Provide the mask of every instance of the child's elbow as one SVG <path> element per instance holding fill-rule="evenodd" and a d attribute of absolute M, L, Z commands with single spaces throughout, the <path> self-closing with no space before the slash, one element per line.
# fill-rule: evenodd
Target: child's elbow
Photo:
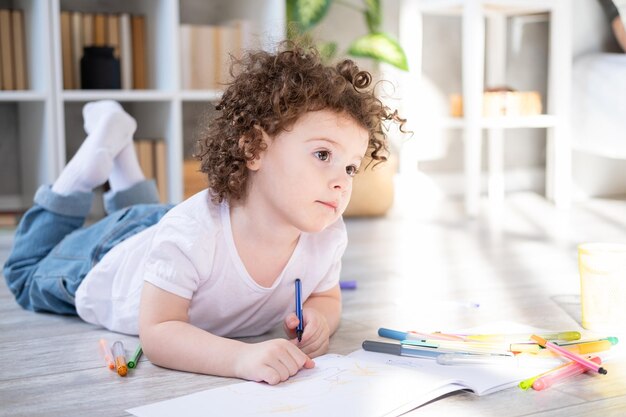
<path fill-rule="evenodd" d="M 156 364 L 159 364 L 152 360 L 158 358 L 158 350 L 159 342 L 158 329 L 156 325 L 148 325 L 140 323 L 139 334 L 140 341 L 144 355 L 153 363 Z"/>

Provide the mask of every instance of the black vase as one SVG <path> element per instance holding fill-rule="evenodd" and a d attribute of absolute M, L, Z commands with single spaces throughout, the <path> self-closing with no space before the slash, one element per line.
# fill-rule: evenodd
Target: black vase
<path fill-rule="evenodd" d="M 121 89 L 121 76 L 119 59 L 115 58 L 113 54 L 114 49 L 111 47 L 85 47 L 83 56 L 81 60 L 81 89 Z"/>

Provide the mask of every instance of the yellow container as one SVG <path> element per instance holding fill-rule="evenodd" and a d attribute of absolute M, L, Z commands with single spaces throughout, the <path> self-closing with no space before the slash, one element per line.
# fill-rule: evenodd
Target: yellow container
<path fill-rule="evenodd" d="M 582 326 L 587 329 L 600 332 L 607 332 L 620 333 L 626 331 L 626 244 L 602 243 L 586 243 L 578 246 L 578 258 L 581 287 Z"/>

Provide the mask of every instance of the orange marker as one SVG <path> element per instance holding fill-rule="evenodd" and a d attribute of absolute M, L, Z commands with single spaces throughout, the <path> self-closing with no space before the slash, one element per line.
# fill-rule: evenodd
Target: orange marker
<path fill-rule="evenodd" d="M 117 372 L 120 376 L 126 376 L 127 372 L 127 365 L 124 348 L 122 342 L 116 341 L 113 345 L 112 349 L 115 360 L 115 365 Z"/>
<path fill-rule="evenodd" d="M 99 343 L 100 351 L 101 355 L 103 356 L 108 368 L 112 370 L 116 369 L 115 368 L 115 362 L 114 364 L 112 353 L 105 339 L 100 339 Z"/>

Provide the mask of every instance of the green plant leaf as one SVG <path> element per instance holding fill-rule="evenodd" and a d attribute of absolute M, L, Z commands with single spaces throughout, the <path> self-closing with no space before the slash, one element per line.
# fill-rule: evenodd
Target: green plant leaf
<path fill-rule="evenodd" d="M 294 20 L 299 26 L 303 32 L 310 30 L 314 26 L 321 21 L 328 11 L 332 0 L 293 0 L 292 9 L 292 16 Z"/>
<path fill-rule="evenodd" d="M 361 37 L 355 40 L 348 48 L 348 53 L 353 56 L 373 58 L 374 60 L 385 62 L 403 70 L 408 71 L 408 65 L 406 56 L 402 48 L 399 43 L 386 34 L 381 32 L 376 32 Z"/>
<path fill-rule="evenodd" d="M 317 44 L 317 48 L 324 62 L 330 62 L 334 57 L 337 51 L 338 47 L 336 42 L 320 42 Z"/>
<path fill-rule="evenodd" d="M 368 28 L 370 33 L 379 32 L 380 26 L 382 20 L 382 16 L 380 4 L 380 0 L 363 0 L 365 4 L 366 8 L 365 15 Z"/>

